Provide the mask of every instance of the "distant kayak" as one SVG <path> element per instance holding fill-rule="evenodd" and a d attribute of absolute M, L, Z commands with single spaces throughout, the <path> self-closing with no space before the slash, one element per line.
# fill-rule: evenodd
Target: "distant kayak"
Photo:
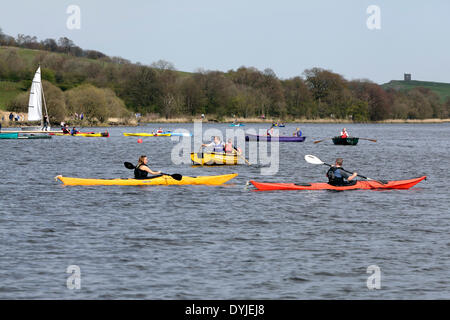
<path fill-rule="evenodd" d="M 426 175 L 421 177 L 407 180 L 378 181 L 373 180 L 367 181 L 357 181 L 355 185 L 347 186 L 333 186 L 327 183 L 313 183 L 305 184 L 283 183 L 266 183 L 254 181 L 250 181 L 257 189 L 261 191 L 280 190 L 336 190 L 340 191 L 349 190 L 363 189 L 367 190 L 384 189 L 408 189 L 414 186 L 420 182 L 426 179 Z"/>
<path fill-rule="evenodd" d="M 228 126 L 233 127 L 241 127 L 246 125 L 244 124 L 233 124 L 233 123 Z"/>
<path fill-rule="evenodd" d="M 331 139 L 335 145 L 357 145 L 359 141 L 359 138 L 355 137 L 342 138 L 338 136 Z"/>
<path fill-rule="evenodd" d="M 130 136 L 147 137 L 169 137 L 174 134 L 170 133 L 161 133 L 157 134 L 151 133 L 123 133 L 124 136 Z"/>
<path fill-rule="evenodd" d="M 89 132 L 83 133 L 85 132 L 79 132 L 79 133 L 72 135 L 73 134 L 57 133 L 50 133 L 50 135 L 57 136 L 68 136 L 85 137 L 109 137 L 109 133 L 107 132 L 96 133 L 94 132 Z"/>
<path fill-rule="evenodd" d="M 273 141 L 284 142 L 304 142 L 306 138 L 307 137 L 287 136 L 281 136 L 277 137 L 273 136 L 255 135 L 247 134 L 245 138 L 247 142 L 248 141 L 265 141 L 269 142 Z"/>
<path fill-rule="evenodd" d="M 154 185 L 221 185 L 234 178 L 239 174 L 234 173 L 233 174 L 210 176 L 203 176 L 193 177 L 183 176 L 180 181 L 176 180 L 171 177 L 166 175 L 158 176 L 153 178 L 140 180 L 136 179 L 93 179 L 77 178 L 58 176 L 54 179 L 61 181 L 64 185 L 79 186 L 90 186 L 99 185 L 110 186 L 114 185 L 131 186 Z"/>
<path fill-rule="evenodd" d="M 51 139 L 52 137 L 46 134 L 29 134 L 9 133 L 0 133 L 0 139 L 44 139 Z"/>

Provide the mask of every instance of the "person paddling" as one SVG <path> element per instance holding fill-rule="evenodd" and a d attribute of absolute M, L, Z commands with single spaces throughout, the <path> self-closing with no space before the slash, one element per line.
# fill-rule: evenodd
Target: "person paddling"
<path fill-rule="evenodd" d="M 148 160 L 147 156 L 143 155 L 142 154 L 139 159 L 134 171 L 135 180 L 136 179 L 147 179 L 149 173 L 153 175 L 159 175 L 162 173 L 159 171 L 153 171 L 147 166 L 148 162 Z"/>
<path fill-rule="evenodd" d="M 342 130 L 340 135 L 342 136 L 340 137 L 344 139 L 349 137 L 349 133 L 348 133 L 346 128 L 342 128 L 344 129 Z"/>
<path fill-rule="evenodd" d="M 356 184 L 357 171 L 356 173 L 355 171 L 351 176 L 349 174 L 342 170 L 343 159 L 341 158 L 337 158 L 334 166 L 330 167 L 330 168 L 327 173 L 327 176 L 329 180 L 328 184 L 335 186 L 347 186 Z"/>
<path fill-rule="evenodd" d="M 225 153 L 233 153 L 241 154 L 242 152 L 240 148 L 239 147 L 235 147 L 232 142 L 232 139 L 228 139 L 228 141 L 225 145 Z"/>
<path fill-rule="evenodd" d="M 267 131 L 267 136 L 274 136 L 274 125 L 272 125 L 271 128 L 270 127 Z"/>
<path fill-rule="evenodd" d="M 296 130 L 293 135 L 293 136 L 300 137 L 302 136 L 302 130 L 301 132 L 300 128 L 296 128 Z"/>
<path fill-rule="evenodd" d="M 212 142 L 208 144 L 202 144 L 202 148 L 205 147 L 211 147 L 213 148 L 213 152 L 218 153 L 224 153 L 225 149 L 225 145 L 224 144 L 218 136 L 215 136 Z"/>
<path fill-rule="evenodd" d="M 63 124 L 65 125 L 62 127 L 62 132 L 65 134 L 69 134 L 71 133 L 67 124 Z"/>
<path fill-rule="evenodd" d="M 79 133 L 79 131 L 75 128 L 77 127 L 73 127 L 73 128 L 70 133 L 71 135 L 75 135 Z"/>

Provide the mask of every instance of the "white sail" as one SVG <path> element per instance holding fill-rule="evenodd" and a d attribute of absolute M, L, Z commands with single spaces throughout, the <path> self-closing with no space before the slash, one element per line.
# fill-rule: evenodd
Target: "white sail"
<path fill-rule="evenodd" d="M 41 71 L 40 66 L 36 72 L 32 83 L 29 101 L 28 112 L 28 121 L 42 121 L 42 88 L 41 75 Z"/>

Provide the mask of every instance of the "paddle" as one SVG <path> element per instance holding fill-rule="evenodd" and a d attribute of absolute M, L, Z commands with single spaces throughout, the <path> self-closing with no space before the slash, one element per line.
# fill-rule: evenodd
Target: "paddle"
<path fill-rule="evenodd" d="M 330 138 L 326 138 L 321 140 L 315 141 L 314 140 L 314 144 L 316 144 L 324 141 L 330 139 L 332 139 L 332 137 Z"/>
<path fill-rule="evenodd" d="M 163 175 L 171 176 L 174 180 L 181 181 L 182 179 L 182 175 L 180 174 L 170 174 L 161 172 L 162 176 Z M 135 167 L 132 163 L 126 162 L 125 161 L 124 165 L 127 169 L 134 170 L 135 168 Z"/>
<path fill-rule="evenodd" d="M 325 165 L 331 167 L 332 167 L 332 165 L 322 162 L 319 158 L 313 155 L 305 155 L 305 161 L 311 164 L 316 164 Z M 388 183 L 385 181 L 381 180 L 377 180 L 363 176 L 358 174 L 357 176 L 370 181 L 376 181 L 382 184 Z M 340 168 L 341 170 L 350 174 L 353 174 L 353 172 L 348 171 L 342 168 Z"/>
<path fill-rule="evenodd" d="M 376 139 L 362 138 L 358 138 L 361 140 L 366 140 L 374 142 L 378 142 L 377 141 Z"/>
<path fill-rule="evenodd" d="M 250 162 L 243 156 L 240 154 L 236 147 L 233 146 L 233 148 L 238 156 L 239 157 L 244 160 L 245 160 L 246 164 L 250 166 L 251 166 Z"/>

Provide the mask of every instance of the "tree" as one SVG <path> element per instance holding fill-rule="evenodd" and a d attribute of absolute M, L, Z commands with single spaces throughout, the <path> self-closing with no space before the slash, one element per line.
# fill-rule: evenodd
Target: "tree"
<path fill-rule="evenodd" d="M 67 115 L 66 101 L 65 100 L 64 94 L 61 89 L 55 86 L 49 82 L 44 80 L 43 83 L 44 92 L 47 108 L 47 110 L 50 120 L 54 122 L 59 122 L 64 120 Z"/>
<path fill-rule="evenodd" d="M 390 109 L 391 102 L 388 95 L 384 89 L 380 86 L 374 83 L 370 82 L 366 80 L 358 80 L 349 82 L 349 86 L 355 96 L 359 99 L 368 103 L 369 113 L 370 120 L 375 121 L 383 120 L 391 116 L 391 107 Z"/>
<path fill-rule="evenodd" d="M 288 114 L 289 114 L 295 117 L 310 117 L 310 109 L 312 102 L 312 97 L 304 81 L 299 77 L 295 77 L 281 82 L 283 87 L 284 95 Z"/>

